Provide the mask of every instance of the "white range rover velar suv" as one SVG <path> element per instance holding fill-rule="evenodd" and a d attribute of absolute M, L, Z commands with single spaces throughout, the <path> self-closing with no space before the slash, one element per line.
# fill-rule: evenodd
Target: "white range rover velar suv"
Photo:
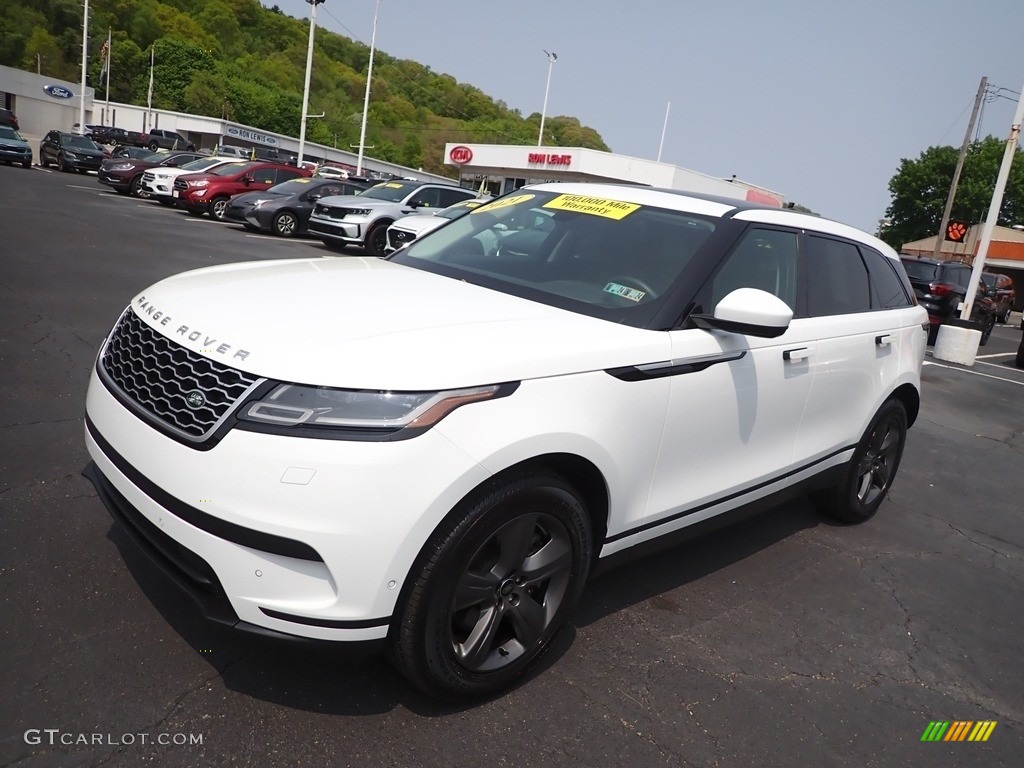
<path fill-rule="evenodd" d="M 88 394 L 85 436 L 92 461 L 85 471 L 117 521 L 215 620 L 264 634 L 381 645 L 411 682 L 441 700 L 478 699 L 507 690 L 540 658 L 581 597 L 587 577 L 639 544 L 667 543 L 797 493 L 809 494 L 826 514 L 854 524 L 872 517 L 893 484 L 909 427 L 918 414 L 927 323 L 896 254 L 881 241 L 839 223 L 786 210 L 639 186 L 564 183 L 529 186 L 479 207 L 385 259 L 362 257 L 275 261 L 207 268 L 164 279 L 131 300 L 99 351 Z"/>

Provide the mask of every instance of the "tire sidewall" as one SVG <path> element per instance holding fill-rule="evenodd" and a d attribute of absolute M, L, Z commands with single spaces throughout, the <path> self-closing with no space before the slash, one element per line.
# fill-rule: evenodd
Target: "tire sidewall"
<path fill-rule="evenodd" d="M 898 400 L 890 399 L 883 404 L 863 434 L 845 473 L 841 491 L 840 508 L 836 510 L 838 517 L 849 522 L 863 522 L 873 516 L 881 504 L 887 497 L 900 465 L 905 446 L 907 431 L 907 417 L 905 408 Z M 900 427 L 900 443 L 891 470 L 887 488 L 872 503 L 862 504 L 857 497 L 859 479 L 858 466 L 868 449 L 872 435 L 879 426 L 892 418 Z"/>
<path fill-rule="evenodd" d="M 299 223 L 298 216 L 290 211 L 281 211 L 275 215 L 272 224 L 272 231 L 276 236 L 288 238 L 293 237 L 298 233 Z M 279 221 L 285 217 L 290 217 L 294 224 L 291 232 L 282 232 L 279 226 Z"/>
<path fill-rule="evenodd" d="M 411 616 L 404 608 L 400 613 L 406 643 L 413 642 L 416 646 L 408 650 L 414 673 L 410 679 L 434 697 L 454 701 L 485 698 L 503 691 L 528 672 L 545 653 L 579 600 L 589 573 L 592 550 L 590 523 L 582 502 L 569 485 L 553 475 L 526 475 L 501 484 L 489 492 L 476 495 L 457 507 L 438 531 L 426 549 L 426 568 L 415 568 L 407 581 L 422 587 L 422 598 Z M 516 661 L 497 671 L 482 673 L 465 668 L 455 659 L 451 635 L 451 597 L 460 578 L 479 548 L 502 527 L 527 511 L 540 511 L 553 517 L 565 528 L 573 545 L 572 572 L 565 596 L 550 623 L 532 648 Z"/>

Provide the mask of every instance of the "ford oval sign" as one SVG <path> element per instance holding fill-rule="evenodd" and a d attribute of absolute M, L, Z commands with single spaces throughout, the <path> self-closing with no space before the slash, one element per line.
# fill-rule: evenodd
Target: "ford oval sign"
<path fill-rule="evenodd" d="M 458 164 L 465 164 L 471 162 L 473 155 L 472 150 L 468 147 L 460 145 L 452 148 L 449 154 L 449 156 L 452 162 Z"/>
<path fill-rule="evenodd" d="M 62 86 L 49 84 L 43 87 L 43 90 L 51 97 L 62 99 L 71 99 L 75 94 L 69 89 Z"/>

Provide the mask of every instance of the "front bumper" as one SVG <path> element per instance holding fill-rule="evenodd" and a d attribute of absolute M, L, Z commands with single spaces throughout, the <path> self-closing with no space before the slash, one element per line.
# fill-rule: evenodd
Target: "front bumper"
<path fill-rule="evenodd" d="M 100 183 L 113 188 L 121 190 L 126 190 L 130 188 L 130 180 L 114 174 L 100 170 L 97 179 Z"/>
<path fill-rule="evenodd" d="M 362 244 L 363 227 L 357 223 L 346 223 L 311 216 L 307 226 L 307 232 L 322 239 L 353 244 Z"/>
<path fill-rule="evenodd" d="M 30 165 L 33 157 L 30 147 L 22 150 L 12 148 L 0 147 L 0 160 L 21 163 L 28 162 Z"/>
<path fill-rule="evenodd" d="M 116 493 L 100 490 L 108 506 L 137 511 L 136 529 L 155 530 L 169 552 L 176 578 L 216 621 L 307 638 L 350 642 L 377 641 L 386 638 L 401 588 L 420 549 L 438 523 L 465 493 L 489 476 L 483 468 L 434 429 L 413 439 L 382 443 L 288 437 L 233 429 L 211 450 L 197 450 L 165 436 L 125 408 L 93 371 L 87 398 L 86 445 L 97 472 Z"/>

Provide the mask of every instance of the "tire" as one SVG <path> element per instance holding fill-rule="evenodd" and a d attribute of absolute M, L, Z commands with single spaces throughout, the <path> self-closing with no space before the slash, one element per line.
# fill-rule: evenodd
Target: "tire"
<path fill-rule="evenodd" d="M 151 141 L 148 146 L 148 150 L 149 149 L 154 152 L 159 148 L 159 144 L 155 141 Z"/>
<path fill-rule="evenodd" d="M 475 491 L 452 511 L 422 551 L 407 580 L 390 637 L 392 661 L 408 680 L 432 697 L 450 702 L 476 700 L 496 695 L 516 683 L 542 658 L 579 599 L 588 575 L 592 551 L 590 522 L 582 501 L 570 485 L 554 474 L 522 474 L 501 478 Z"/>
<path fill-rule="evenodd" d="M 392 222 L 382 222 L 373 226 L 367 233 L 364 243 L 364 248 L 367 253 L 374 256 L 381 257 L 385 256 L 385 250 L 387 239 L 387 229 Z"/>
<path fill-rule="evenodd" d="M 979 342 L 979 346 L 985 346 L 988 342 L 996 323 L 996 319 L 995 315 L 990 315 L 984 322 L 981 338 Z"/>
<path fill-rule="evenodd" d="M 141 186 L 142 178 L 140 173 L 130 181 L 129 191 L 131 195 L 143 199 L 150 199 L 151 195 L 148 191 L 144 190 Z"/>
<path fill-rule="evenodd" d="M 217 221 L 225 221 L 225 217 L 227 206 L 229 201 L 229 197 L 219 196 L 221 197 L 216 197 L 209 202 L 208 210 L 210 217 Z"/>
<path fill-rule="evenodd" d="M 32 164 L 30 160 L 27 160 L 22 162 L 22 166 L 27 169 L 31 168 Z"/>
<path fill-rule="evenodd" d="M 272 224 L 272 230 L 275 235 L 286 238 L 295 237 L 298 232 L 300 224 L 298 217 L 293 211 L 282 211 L 275 215 Z"/>
<path fill-rule="evenodd" d="M 1008 324 L 1011 316 L 1012 307 L 1008 307 L 1002 314 L 999 319 L 999 322 L 1003 324 Z"/>
<path fill-rule="evenodd" d="M 58 153 L 57 162 L 58 167 L 61 172 L 69 172 L 72 170 L 67 164 L 66 159 L 63 152 Z"/>
<path fill-rule="evenodd" d="M 841 480 L 835 487 L 816 492 L 812 497 L 821 512 L 840 521 L 854 524 L 864 522 L 872 517 L 885 498 L 899 467 L 906 440 L 907 418 L 904 406 L 896 399 L 886 401 L 878 411 L 860 440 L 852 458 L 843 473 Z"/>
<path fill-rule="evenodd" d="M 49 168 L 49 162 L 46 158 L 44 154 L 40 151 L 39 159 L 39 163 L 40 167 L 45 168 Z"/>
<path fill-rule="evenodd" d="M 166 207 L 171 207 L 175 205 L 175 200 L 165 195 L 155 195 L 151 197 L 157 200 L 158 203 Z"/>

